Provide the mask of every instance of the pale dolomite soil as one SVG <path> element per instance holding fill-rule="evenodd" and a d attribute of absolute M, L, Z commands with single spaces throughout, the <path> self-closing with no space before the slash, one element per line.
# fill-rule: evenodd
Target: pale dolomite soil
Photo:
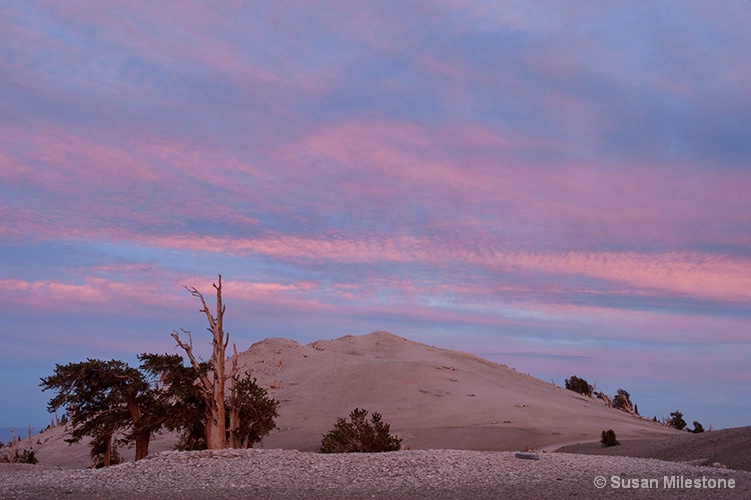
<path fill-rule="evenodd" d="M 513 453 L 446 450 L 425 450 L 375 454 L 348 454 L 328 455 L 287 450 L 225 450 L 217 452 L 164 452 L 137 463 L 131 462 L 106 469 L 63 469 L 40 465 L 0 464 L 0 499 L 243 499 L 354 499 L 377 498 L 399 499 L 420 498 L 442 499 L 551 498 L 751 498 L 751 472 L 700 467 L 648 459 L 560 454 L 541 454 L 537 461 L 517 459 Z M 680 489 L 634 490 L 612 489 L 610 477 L 615 475 L 627 479 L 657 478 L 662 486 L 663 476 L 682 476 L 686 478 L 735 479 L 735 489 L 714 490 Z M 596 476 L 607 477 L 607 485 L 600 490 L 593 485 Z"/>

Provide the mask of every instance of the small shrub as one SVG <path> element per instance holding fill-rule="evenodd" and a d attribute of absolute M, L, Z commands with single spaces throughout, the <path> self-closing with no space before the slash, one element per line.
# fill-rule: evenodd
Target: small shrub
<path fill-rule="evenodd" d="M 350 413 L 350 423 L 343 418 L 338 418 L 334 428 L 324 435 L 321 444 L 319 451 L 323 453 L 367 453 L 396 451 L 400 450 L 402 439 L 390 435 L 390 425 L 382 421 L 379 413 L 373 412 L 370 423 L 367 419 L 368 411 L 357 408 Z"/>
<path fill-rule="evenodd" d="M 697 421 L 694 421 L 693 423 L 694 429 L 690 432 L 697 433 L 702 433 L 705 431 L 701 423 Z"/>
<path fill-rule="evenodd" d="M 606 431 L 604 429 L 602 432 L 601 438 L 601 442 L 605 447 L 616 446 L 621 444 L 616 438 L 616 433 L 611 429 Z"/>
<path fill-rule="evenodd" d="M 14 463 L 33 464 L 37 464 L 38 462 L 33 450 L 23 450 L 20 454 L 15 449 L 12 455 L 6 455 L 0 456 L 0 463 Z"/>
<path fill-rule="evenodd" d="M 17 463 L 35 464 L 39 463 L 35 455 L 33 450 L 24 450 L 18 457 Z"/>

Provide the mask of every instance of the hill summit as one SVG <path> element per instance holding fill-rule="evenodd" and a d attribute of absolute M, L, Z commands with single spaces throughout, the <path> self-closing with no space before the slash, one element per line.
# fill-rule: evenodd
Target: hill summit
<path fill-rule="evenodd" d="M 278 427 L 262 444 L 268 448 L 316 449 L 324 433 L 331 428 L 338 417 L 346 417 L 357 407 L 380 413 L 394 432 L 404 439 L 403 445 L 416 449 L 440 448 L 478 450 L 512 450 L 547 447 L 579 442 L 598 441 L 602 430 L 613 428 L 620 439 L 673 434 L 674 430 L 605 406 L 602 401 L 588 398 L 519 372 L 506 366 L 466 353 L 438 348 L 406 339 L 387 332 L 377 331 L 363 336 L 349 335 L 332 340 L 320 340 L 304 345 L 288 339 L 270 338 L 254 344 L 240 355 L 239 365 L 248 372 L 280 402 Z"/>

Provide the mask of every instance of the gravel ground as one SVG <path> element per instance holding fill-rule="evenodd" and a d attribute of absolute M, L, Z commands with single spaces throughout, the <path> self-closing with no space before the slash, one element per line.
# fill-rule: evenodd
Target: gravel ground
<path fill-rule="evenodd" d="M 564 453 L 541 454 L 539 460 L 518 459 L 511 452 L 485 452 L 446 450 L 427 450 L 372 454 L 346 454 L 328 455 L 285 450 L 256 450 L 252 449 L 192 452 L 164 452 L 137 463 L 131 462 L 105 469 L 65 469 L 39 465 L 0 464 L 0 499 L 227 499 L 242 498 L 265 499 L 346 499 L 382 498 L 397 499 L 420 498 L 443 499 L 538 498 L 751 498 L 751 472 L 703 467 L 648 459 L 576 455 Z M 616 483 L 651 478 L 655 489 L 613 488 Z M 735 488 L 686 488 L 686 483 L 711 486 L 714 480 L 727 483 L 735 480 Z M 665 476 L 685 481 L 682 486 L 666 487 Z M 599 490 L 594 484 L 596 476 L 603 476 L 606 485 Z"/>
<path fill-rule="evenodd" d="M 628 456 L 642 458 L 654 458 L 667 461 L 690 462 L 699 465 L 711 465 L 715 463 L 719 463 L 731 469 L 751 471 L 751 427 L 742 427 L 704 432 L 699 434 L 686 433 L 668 437 L 637 440 L 622 440 L 620 446 L 604 447 L 599 443 L 586 443 L 558 448 L 560 452 L 580 454 Z"/>

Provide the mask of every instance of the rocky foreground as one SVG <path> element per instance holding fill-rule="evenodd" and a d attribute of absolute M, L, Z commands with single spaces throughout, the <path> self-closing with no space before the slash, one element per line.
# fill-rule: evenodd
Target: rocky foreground
<path fill-rule="evenodd" d="M 39 465 L 0 464 L 0 499 L 225 499 L 248 498 L 258 499 L 407 498 L 463 499 L 530 498 L 671 498 L 751 498 L 751 472 L 703 467 L 649 459 L 577 455 L 561 453 L 541 454 L 538 460 L 518 459 L 514 453 L 447 450 L 417 450 L 375 454 L 345 454 L 329 455 L 288 450 L 266 450 L 253 449 L 192 452 L 164 452 L 139 462 L 131 462 L 105 469 L 65 469 Z"/>

